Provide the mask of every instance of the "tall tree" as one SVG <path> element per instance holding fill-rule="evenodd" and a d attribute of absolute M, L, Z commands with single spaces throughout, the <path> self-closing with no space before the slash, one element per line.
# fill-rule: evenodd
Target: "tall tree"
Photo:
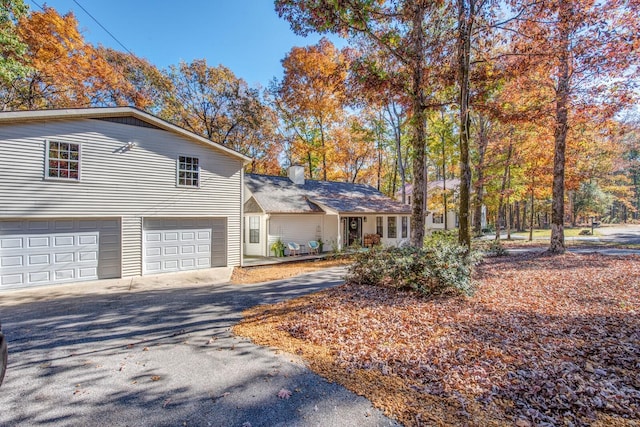
<path fill-rule="evenodd" d="M 122 98 L 113 99 L 113 88 L 127 83 L 93 47 L 85 42 L 78 29 L 78 23 L 72 13 L 61 16 L 53 8 L 45 7 L 42 12 L 34 12 L 19 19 L 18 34 L 28 48 L 23 60 L 32 68 L 25 78 L 16 79 L 12 83 L 16 96 L 10 107 L 26 109 L 82 107 L 112 105 L 124 105 L 128 102 Z"/>
<path fill-rule="evenodd" d="M 28 66 L 22 60 L 22 56 L 27 52 L 27 45 L 20 38 L 17 31 L 16 24 L 21 18 L 27 14 L 28 9 L 23 0 L 0 0 L 0 82 L 7 83 L 12 81 L 27 74 L 29 70 Z"/>
<path fill-rule="evenodd" d="M 305 151 L 310 177 L 313 176 L 315 166 L 310 159 L 316 155 L 320 160 L 321 179 L 326 180 L 329 169 L 327 154 L 330 149 L 330 136 L 334 125 L 340 122 L 345 115 L 344 110 L 347 71 L 348 65 L 345 57 L 328 39 L 322 38 L 317 45 L 305 47 L 294 47 L 283 60 L 284 76 L 282 81 L 274 86 L 272 92 L 277 99 L 283 117 L 298 136 L 297 142 L 307 145 L 299 151 Z"/>
<path fill-rule="evenodd" d="M 110 88 L 113 93 L 111 96 L 115 101 L 123 99 L 125 103 L 157 115 L 162 107 L 166 92 L 172 92 L 171 82 L 165 74 L 147 60 L 130 53 L 121 52 L 114 49 L 99 46 L 96 53 L 110 64 L 121 78 L 122 84 Z"/>
<path fill-rule="evenodd" d="M 272 112 L 262 100 L 258 91 L 249 87 L 245 81 L 236 77 L 231 70 L 221 65 L 217 67 L 210 67 L 203 58 L 189 63 L 182 62 L 179 66 L 171 66 L 168 75 L 174 89 L 168 94 L 160 113 L 161 117 L 206 138 L 257 159 L 251 167 L 253 171 L 273 171 L 280 150 L 274 135 L 274 124 Z"/>
<path fill-rule="evenodd" d="M 444 49 L 439 38 L 440 33 L 433 31 L 439 27 L 435 24 L 442 21 L 438 3 L 424 0 L 391 2 L 374 2 L 367 0 L 350 0 L 338 2 L 331 0 L 275 0 L 276 9 L 280 16 L 288 20 L 296 33 L 305 35 L 312 31 L 341 33 L 363 38 L 392 56 L 407 69 L 410 84 L 404 88 L 404 92 L 411 105 L 411 117 L 414 179 L 411 227 L 411 244 L 420 248 L 423 244 L 425 230 L 424 223 L 426 188 L 425 160 L 426 130 L 426 112 L 429 107 L 429 94 L 425 90 L 428 74 L 435 68 L 429 68 L 427 60 L 439 55 Z"/>
<path fill-rule="evenodd" d="M 529 60 L 529 65 L 536 69 L 545 69 L 549 80 L 548 86 L 553 89 L 553 108 L 550 112 L 554 122 L 554 162 L 550 253 L 561 253 L 565 252 L 564 233 L 566 148 L 573 118 L 581 111 L 590 110 L 604 117 L 609 117 L 630 102 L 636 95 L 640 62 L 637 52 L 640 44 L 637 35 L 640 31 L 640 3 L 612 0 L 597 2 L 593 0 L 545 0 L 532 5 L 517 23 L 514 34 L 523 36 L 518 41 L 516 53 L 522 58 Z"/>

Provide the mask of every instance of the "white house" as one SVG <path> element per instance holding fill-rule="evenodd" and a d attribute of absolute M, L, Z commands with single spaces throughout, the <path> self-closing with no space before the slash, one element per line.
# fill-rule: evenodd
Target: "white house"
<path fill-rule="evenodd" d="M 425 221 L 425 227 L 427 231 L 440 230 L 445 230 L 445 215 L 446 217 L 446 229 L 453 229 L 458 227 L 458 216 L 455 209 L 447 209 L 445 213 L 444 204 L 434 209 L 427 210 Z M 435 197 L 442 198 L 443 193 L 446 191 L 447 195 L 455 201 L 459 190 L 460 183 L 460 179 L 450 179 L 446 180 L 437 180 L 427 182 L 427 196 L 429 205 L 432 205 L 430 198 Z M 405 184 L 405 203 L 410 206 L 413 196 L 413 188 L 412 184 Z M 398 201 L 402 201 L 402 191 L 400 190 L 395 194 Z"/>
<path fill-rule="evenodd" d="M 249 161 L 247 157 L 136 109 L 124 107 L 80 109 L 2 112 L 0 116 L 0 289 L 133 276 L 223 266 L 236 266 L 242 263 L 241 223 L 243 200 L 243 166 Z"/>
<path fill-rule="evenodd" d="M 244 253 L 249 256 L 270 256 L 274 254 L 270 249 L 272 243 L 279 239 L 286 243 L 291 242 L 306 245 L 308 241 L 321 239 L 324 243 L 323 250 L 341 249 L 356 244 L 365 244 L 370 236 L 378 235 L 381 243 L 387 245 L 397 245 L 410 237 L 410 206 L 404 205 L 384 195 L 371 186 L 359 184 L 310 180 L 304 180 L 304 168 L 300 166 L 291 166 L 288 177 L 247 174 L 245 178 L 246 185 L 244 214 L 245 220 L 244 245 Z"/>

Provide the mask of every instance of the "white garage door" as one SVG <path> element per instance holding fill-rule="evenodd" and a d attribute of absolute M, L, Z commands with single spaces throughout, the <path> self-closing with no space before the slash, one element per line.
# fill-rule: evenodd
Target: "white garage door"
<path fill-rule="evenodd" d="M 22 287 L 120 277 L 120 219 L 94 219 L 90 220 L 70 219 L 46 219 L 44 220 L 22 220 L 0 221 L 0 288 Z"/>
<path fill-rule="evenodd" d="M 144 223 L 144 263 L 143 274 L 151 274 L 201 269 L 219 265 L 212 255 L 220 251 L 215 251 L 214 246 L 225 247 L 224 237 L 219 236 L 220 232 L 220 225 L 225 223 L 211 218 L 145 218 Z"/>

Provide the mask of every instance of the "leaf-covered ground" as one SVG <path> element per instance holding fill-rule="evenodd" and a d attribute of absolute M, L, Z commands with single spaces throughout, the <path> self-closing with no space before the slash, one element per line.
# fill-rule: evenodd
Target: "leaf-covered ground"
<path fill-rule="evenodd" d="M 311 368 L 327 378 L 369 398 L 376 405 L 406 425 L 510 425 L 525 426 L 640 425 L 640 258 L 568 254 L 555 257 L 526 255 L 489 259 L 476 269 L 477 294 L 471 298 L 455 297 L 425 298 L 411 292 L 398 292 L 383 288 L 347 284 L 320 293 L 270 306 L 259 306 L 245 313 L 245 320 L 234 329 L 236 333 L 304 357 Z"/>
<path fill-rule="evenodd" d="M 233 284 L 250 284 L 282 279 L 291 277 L 305 273 L 321 270 L 328 268 L 349 264 L 349 260 L 345 258 L 341 259 L 330 259 L 312 260 L 296 262 L 288 262 L 279 264 L 255 267 L 248 267 L 246 268 L 236 267 L 233 272 L 231 280 Z"/>

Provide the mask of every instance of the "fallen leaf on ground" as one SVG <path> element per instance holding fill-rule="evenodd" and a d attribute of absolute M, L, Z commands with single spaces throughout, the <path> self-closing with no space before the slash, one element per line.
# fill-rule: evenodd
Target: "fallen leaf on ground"
<path fill-rule="evenodd" d="M 283 389 L 280 390 L 277 395 L 280 399 L 288 399 L 292 396 L 292 392 L 289 390 L 283 388 Z"/>

